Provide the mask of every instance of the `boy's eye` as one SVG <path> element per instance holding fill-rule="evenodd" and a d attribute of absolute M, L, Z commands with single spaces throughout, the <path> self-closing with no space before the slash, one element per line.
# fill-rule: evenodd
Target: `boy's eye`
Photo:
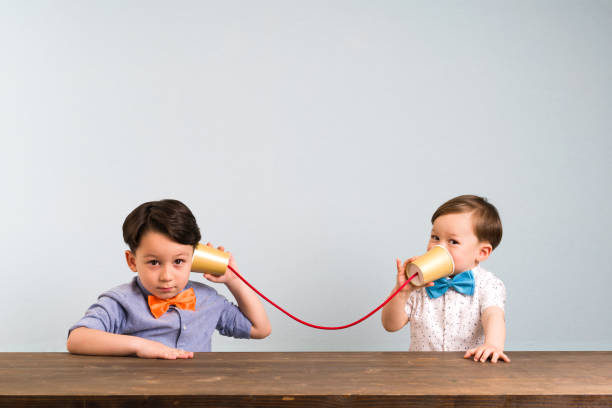
<path fill-rule="evenodd" d="M 437 241 L 439 240 L 439 237 L 436 235 L 431 235 L 431 239 Z"/>
<path fill-rule="evenodd" d="M 181 259 L 177 259 L 173 262 L 175 262 L 175 264 L 179 265 L 185 262 L 185 260 Z"/>
<path fill-rule="evenodd" d="M 453 239 L 452 238 L 449 242 L 454 245 L 460 244 L 459 243 L 459 242 Z"/>
<path fill-rule="evenodd" d="M 154 266 L 155 266 L 159 265 L 159 261 L 157 260 L 152 260 L 148 262 L 150 264 Z"/>

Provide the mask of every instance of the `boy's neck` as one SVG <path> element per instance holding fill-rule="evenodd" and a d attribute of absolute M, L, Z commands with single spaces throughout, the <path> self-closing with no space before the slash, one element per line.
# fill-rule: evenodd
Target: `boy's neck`
<path fill-rule="evenodd" d="M 479 265 L 479 263 L 475 263 L 472 267 L 469 268 L 459 272 L 457 271 L 454 272 L 450 275 L 448 276 L 453 277 L 461 273 L 469 271 L 476 269 Z"/>

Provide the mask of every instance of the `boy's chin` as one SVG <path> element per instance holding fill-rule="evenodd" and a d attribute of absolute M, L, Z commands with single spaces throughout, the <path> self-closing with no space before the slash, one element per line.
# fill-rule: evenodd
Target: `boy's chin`
<path fill-rule="evenodd" d="M 171 292 L 157 292 L 153 293 L 154 295 L 155 296 L 160 299 L 169 299 L 175 297 L 181 291 L 177 291 L 175 290 Z"/>

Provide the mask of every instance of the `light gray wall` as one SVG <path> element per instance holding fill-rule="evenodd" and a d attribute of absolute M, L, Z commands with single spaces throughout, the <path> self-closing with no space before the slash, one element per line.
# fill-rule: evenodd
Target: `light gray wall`
<path fill-rule="evenodd" d="M 381 303 L 395 283 L 394 259 L 424 253 L 430 227 L 429 218 L 438 205 L 457 194 L 472 193 L 486 196 L 500 209 L 505 229 L 501 245 L 484 265 L 504 281 L 507 288 L 507 350 L 612 349 L 610 306 L 612 225 L 609 214 L 612 143 L 612 3 L 608 1 L 527 1 L 417 2 L 411 1 L 227 1 L 223 2 L 101 1 L 3 1 L 0 5 L 0 114 L 2 198 L 0 202 L 2 277 L 0 351 L 63 351 L 67 329 L 104 290 L 133 278 L 124 261 L 121 226 L 126 214 L 143 201 L 172 197 L 184 201 L 197 216 L 205 240 L 224 245 L 234 253 L 241 271 L 256 287 L 300 317 L 318 324 L 340 325 L 357 319 Z M 378 314 L 357 327 L 340 332 L 323 332 L 303 327 L 266 304 L 274 334 L 264 341 L 236 341 L 216 336 L 213 342 L 214 351 L 407 350 L 410 332 L 385 333 Z"/>

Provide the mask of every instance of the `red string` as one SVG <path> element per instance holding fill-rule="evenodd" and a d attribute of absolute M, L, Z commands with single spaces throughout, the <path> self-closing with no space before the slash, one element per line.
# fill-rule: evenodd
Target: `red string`
<path fill-rule="evenodd" d="M 405 283 L 394 292 L 381 304 L 375 309 L 360 319 L 347 325 L 331 327 L 329 326 L 321 326 L 312 324 L 302 320 L 288 312 L 260 292 L 241 276 L 233 267 L 228 265 L 228 268 L 233 271 L 238 278 L 239 278 L 248 286 L 260 296 L 286 315 L 298 322 L 310 327 L 323 330 L 338 330 L 347 328 L 355 325 L 365 320 L 375 313 L 384 306 L 404 288 L 418 273 L 413 274 Z"/>

